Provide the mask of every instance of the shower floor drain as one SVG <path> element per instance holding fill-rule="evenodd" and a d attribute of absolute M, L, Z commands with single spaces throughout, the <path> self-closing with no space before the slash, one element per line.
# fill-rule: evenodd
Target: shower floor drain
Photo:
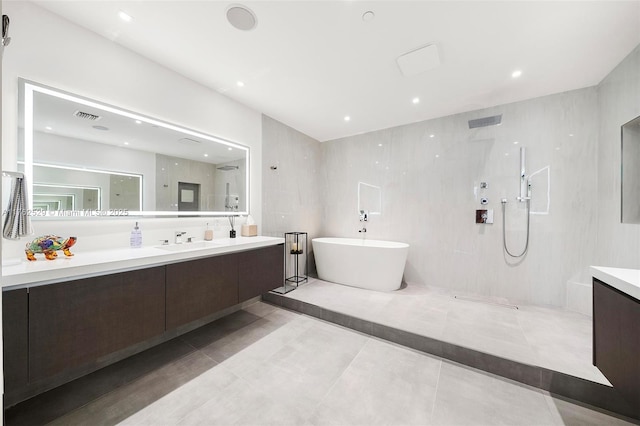
<path fill-rule="evenodd" d="M 453 297 L 456 299 L 486 304 L 496 306 L 498 306 L 510 309 L 519 309 L 517 305 L 514 305 L 510 304 L 491 301 L 489 301 L 482 299 L 477 298 L 460 296 L 454 295 Z"/>

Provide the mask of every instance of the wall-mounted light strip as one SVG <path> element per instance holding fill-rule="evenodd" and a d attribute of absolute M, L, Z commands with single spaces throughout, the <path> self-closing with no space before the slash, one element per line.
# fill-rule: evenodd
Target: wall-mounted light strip
<path fill-rule="evenodd" d="M 33 136 L 34 132 L 33 123 L 33 98 L 35 92 L 44 94 L 123 116 L 138 121 L 179 132 L 212 142 L 228 146 L 230 150 L 235 148 L 245 152 L 247 166 L 245 187 L 246 201 L 246 211 L 238 212 L 167 212 L 151 211 L 129 212 L 132 215 L 174 216 L 178 214 L 182 216 L 200 216 L 204 213 L 209 216 L 248 215 L 250 211 L 250 148 L 245 146 L 175 125 L 101 103 L 33 83 L 22 79 L 24 83 L 24 139 L 25 143 L 24 152 L 25 156 L 24 167 L 24 173 L 28 185 L 33 185 Z M 32 193 L 29 194 L 28 206 L 32 206 Z"/>

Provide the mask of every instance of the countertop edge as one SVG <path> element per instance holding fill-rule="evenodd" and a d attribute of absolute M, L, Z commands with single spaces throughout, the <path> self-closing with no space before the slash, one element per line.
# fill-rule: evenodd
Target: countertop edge
<path fill-rule="evenodd" d="M 640 270 L 632 269 L 617 268 L 597 266 L 591 266 L 590 268 L 593 277 L 618 290 L 639 301 L 640 301 Z"/>
<path fill-rule="evenodd" d="M 90 258 L 108 258 L 97 263 L 81 264 L 66 264 L 62 262 L 73 262 L 74 258 L 62 258 L 51 261 L 39 259 L 40 264 L 54 266 L 50 269 L 44 269 L 33 271 L 14 272 L 8 275 L 4 275 L 5 267 L 3 267 L 2 286 L 3 291 L 27 288 L 104 275 L 154 267 L 176 263 L 256 249 L 285 243 L 284 238 L 274 237 L 262 237 L 253 241 L 249 236 L 245 242 L 216 246 L 208 248 L 171 252 L 155 247 L 147 247 L 140 249 L 127 248 L 106 250 L 102 252 L 88 252 L 83 254 Z M 25 264 L 20 267 L 28 269 L 31 264 Z M 48 264 L 43 262 L 59 262 L 56 264 Z M 7 269 L 14 268 L 10 265 Z"/>

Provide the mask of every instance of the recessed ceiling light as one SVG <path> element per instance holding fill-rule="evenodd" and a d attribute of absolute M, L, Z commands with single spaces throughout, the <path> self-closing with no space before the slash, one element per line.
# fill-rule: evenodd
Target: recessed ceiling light
<path fill-rule="evenodd" d="M 133 19 L 133 17 L 125 12 L 124 11 L 120 11 L 119 10 L 118 15 L 123 21 L 127 22 L 131 22 Z"/>
<path fill-rule="evenodd" d="M 575 135 L 573 134 L 569 134 L 570 137 L 573 137 Z"/>
<path fill-rule="evenodd" d="M 245 6 L 241 5 L 234 5 L 227 9 L 226 16 L 228 21 L 231 25 L 237 29 L 245 31 L 251 30 L 255 28 L 257 24 L 257 19 L 255 13 Z"/>
<path fill-rule="evenodd" d="M 135 120 L 136 125 L 137 124 L 141 124 L 142 122 L 139 120 Z"/>
<path fill-rule="evenodd" d="M 381 143 L 379 143 L 378 146 L 381 147 L 384 145 Z"/>
<path fill-rule="evenodd" d="M 518 78 L 522 75 L 522 71 L 520 70 L 516 70 L 511 74 L 512 78 Z"/>
<path fill-rule="evenodd" d="M 437 154 L 436 153 L 435 158 L 439 158 L 439 154 Z"/>
<path fill-rule="evenodd" d="M 176 162 L 175 165 L 176 166 L 178 166 L 180 164 Z"/>
<path fill-rule="evenodd" d="M 512 143 L 517 145 L 519 142 L 517 141 L 515 141 Z"/>
<path fill-rule="evenodd" d="M 509 156 L 509 153 L 506 153 L 503 155 L 508 156 Z"/>
<path fill-rule="evenodd" d="M 557 147 L 554 149 L 559 150 L 560 150 L 560 147 Z"/>
<path fill-rule="evenodd" d="M 350 121 L 351 117 L 350 119 L 350 116 L 345 116 L 344 119 L 344 121 L 348 121 L 346 122 Z"/>
<path fill-rule="evenodd" d="M 51 131 L 49 130 L 53 130 L 52 127 L 48 126 L 46 126 L 45 129 Z"/>
<path fill-rule="evenodd" d="M 206 153 L 205 152 L 204 157 L 208 157 L 208 154 Z"/>
<path fill-rule="evenodd" d="M 238 82 L 236 83 L 238 87 L 244 87 L 244 82 L 240 81 L 236 81 Z"/>
<path fill-rule="evenodd" d="M 129 145 L 129 142 L 125 141 L 124 144 L 125 145 Z"/>
<path fill-rule="evenodd" d="M 373 20 L 375 17 L 375 13 L 372 11 L 366 11 L 362 16 L 362 20 L 365 22 L 369 22 Z"/>
<path fill-rule="evenodd" d="M 435 137 L 435 134 L 429 134 L 431 135 L 428 137 L 433 138 Z"/>
<path fill-rule="evenodd" d="M 420 100 L 418 97 L 414 97 L 416 98 L 413 98 L 412 102 L 414 103 L 412 104 L 417 104 L 421 101 Z"/>
<path fill-rule="evenodd" d="M 229 147 L 228 146 L 228 150 L 230 151 L 234 148 Z"/>

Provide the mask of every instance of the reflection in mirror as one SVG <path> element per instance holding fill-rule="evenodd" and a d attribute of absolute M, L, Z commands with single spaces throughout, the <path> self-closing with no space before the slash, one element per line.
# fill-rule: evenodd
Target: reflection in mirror
<path fill-rule="evenodd" d="M 59 210 L 101 210 L 122 209 L 132 211 L 140 211 L 142 204 L 142 175 L 110 172 L 100 170 L 84 169 L 33 163 L 33 200 L 35 209 L 36 201 L 40 202 L 44 199 L 50 199 L 52 193 L 71 195 L 72 204 L 61 202 Z"/>
<path fill-rule="evenodd" d="M 248 214 L 249 181 L 248 176 L 249 149 L 244 146 L 147 117 L 112 106 L 30 82 L 21 79 L 22 142 L 18 151 L 18 160 L 27 178 L 27 183 L 31 183 L 32 205 L 43 209 L 72 210 L 82 217 L 84 210 L 123 211 L 133 215 L 175 216 L 179 210 L 181 216 Z"/>
<path fill-rule="evenodd" d="M 622 168 L 621 221 L 624 223 L 640 223 L 640 117 L 638 117 L 623 125 L 621 130 L 622 136 Z"/>
<path fill-rule="evenodd" d="M 67 210 L 80 210 L 87 209 L 100 210 L 100 188 L 81 187 L 73 186 L 38 184 L 34 184 L 33 207 L 36 210 L 54 211 Z"/>
<path fill-rule="evenodd" d="M 380 187 L 362 182 L 358 182 L 358 211 L 362 210 L 366 211 L 371 215 L 380 215 L 382 210 L 381 195 L 381 189 Z"/>

